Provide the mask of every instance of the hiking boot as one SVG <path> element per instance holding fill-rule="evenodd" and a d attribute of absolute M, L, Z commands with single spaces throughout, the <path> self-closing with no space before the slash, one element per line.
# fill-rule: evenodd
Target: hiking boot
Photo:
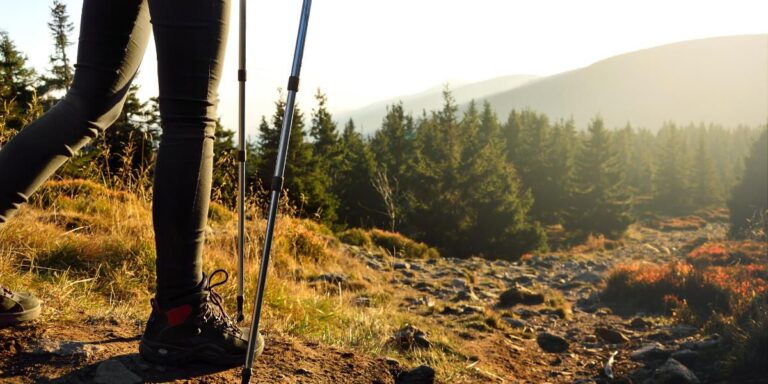
<path fill-rule="evenodd" d="M 0 326 L 5 326 L 35 319 L 40 316 L 40 304 L 37 298 L 32 294 L 25 292 L 14 292 L 5 288 L 0 285 Z"/>
<path fill-rule="evenodd" d="M 177 364 L 193 361 L 200 361 L 218 365 L 234 366 L 244 363 L 248 341 L 247 331 L 237 327 L 224 310 L 222 297 L 212 289 L 228 280 L 228 273 L 223 270 L 217 270 L 208 277 L 204 276 L 200 285 L 188 294 L 178 297 L 160 305 L 155 298 L 151 301 L 152 311 L 139 346 L 140 355 L 149 362 L 160 364 Z M 264 347 L 264 339 L 260 334 L 257 339 L 256 356 L 262 352 Z M 225 279 L 214 284 L 210 283 L 217 274 L 223 274 Z"/>

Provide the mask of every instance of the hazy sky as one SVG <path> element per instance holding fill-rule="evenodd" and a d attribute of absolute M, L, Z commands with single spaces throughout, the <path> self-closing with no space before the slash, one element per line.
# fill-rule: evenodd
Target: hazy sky
<path fill-rule="evenodd" d="M 684 40 L 725 35 L 767 33 L 768 2 L 761 0 L 740 1 L 678 0 L 619 1 L 615 0 L 546 0 L 524 1 L 502 0 L 314 0 L 305 55 L 299 101 L 307 113 L 315 105 L 311 98 L 318 86 L 328 95 L 330 110 L 336 112 L 361 107 L 378 100 L 417 92 L 447 82 L 455 84 L 513 74 L 547 75 L 582 67 L 612 55 Z M 248 85 L 249 131 L 254 133 L 258 117 L 271 114 L 278 87 L 284 87 L 289 75 L 301 0 L 260 0 L 248 2 Z M 0 28 L 6 31 L 41 73 L 47 68 L 52 42 L 47 27 L 51 0 L 0 0 Z M 232 2 L 232 21 L 221 95 L 220 113 L 225 126 L 234 130 L 236 120 L 237 16 L 238 0 Z M 138 79 L 142 97 L 157 95 L 154 46 L 150 44 Z M 64 0 L 75 24 L 79 23 L 81 0 Z"/>

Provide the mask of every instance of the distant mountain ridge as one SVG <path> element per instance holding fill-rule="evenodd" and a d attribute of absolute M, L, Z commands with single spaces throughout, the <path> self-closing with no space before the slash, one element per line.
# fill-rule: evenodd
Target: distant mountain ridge
<path fill-rule="evenodd" d="M 547 115 L 552 119 L 572 118 L 581 129 L 598 113 L 609 127 L 623 126 L 629 122 L 633 126 L 657 130 L 666 120 L 681 124 L 704 122 L 735 126 L 742 124 L 756 126 L 768 123 L 768 34 L 718 37 L 680 42 L 636 51 L 604 59 L 586 67 L 543 78 L 532 77 L 492 94 L 470 94 L 476 85 L 483 84 L 489 90 L 488 84 L 499 80 L 494 79 L 457 88 L 453 91 L 458 103 L 463 106 L 471 100 L 488 100 L 503 122 L 512 109 L 530 108 Z M 352 117 L 367 134 L 379 128 L 386 107 L 399 99 L 391 99 L 344 115 L 346 119 Z M 401 98 L 406 111 L 421 112 L 422 105 L 414 101 L 440 97 L 440 92 L 436 91 L 431 94 Z M 437 109 L 441 103 L 426 110 Z"/>
<path fill-rule="evenodd" d="M 440 108 L 443 102 L 442 93 L 445 85 L 438 85 L 418 93 L 376 102 L 360 109 L 336 114 L 336 121 L 343 125 L 351 117 L 355 122 L 357 127 L 362 129 L 367 134 L 379 129 L 383 118 L 386 112 L 386 107 L 402 101 L 405 111 L 415 115 L 420 114 L 423 109 L 428 111 Z M 449 83 L 447 84 L 457 103 L 462 104 L 466 103 L 473 99 L 481 99 L 501 92 L 510 90 L 539 78 L 534 75 L 510 75 L 454 87 Z"/>

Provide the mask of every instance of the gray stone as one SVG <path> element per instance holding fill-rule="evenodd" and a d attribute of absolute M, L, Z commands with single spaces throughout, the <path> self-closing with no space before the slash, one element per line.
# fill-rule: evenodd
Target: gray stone
<path fill-rule="evenodd" d="M 410 264 L 405 262 L 396 262 L 391 266 L 396 270 L 405 270 L 410 269 Z"/>
<path fill-rule="evenodd" d="M 375 261 L 369 260 L 366 263 L 367 266 L 372 269 L 377 271 L 381 271 L 384 267 L 379 263 Z"/>
<path fill-rule="evenodd" d="M 678 338 L 683 338 L 691 336 L 695 334 L 698 330 L 698 328 L 692 326 L 684 325 L 675 325 L 667 329 L 673 337 Z"/>
<path fill-rule="evenodd" d="M 554 353 L 559 353 L 566 352 L 569 348 L 570 344 L 563 337 L 546 332 L 541 332 L 537 337 L 537 342 L 541 349 L 547 352 Z"/>
<path fill-rule="evenodd" d="M 414 271 L 424 271 L 424 269 L 421 265 L 412 263 L 410 265 L 410 269 Z"/>
<path fill-rule="evenodd" d="M 456 278 L 451 281 L 450 285 L 455 288 L 458 289 L 463 289 L 461 290 L 467 289 L 468 285 L 466 279 Z"/>
<path fill-rule="evenodd" d="M 142 379 L 124 365 L 119 361 L 112 359 L 103 362 L 98 365 L 95 373 L 93 382 L 101 384 L 128 384 L 143 383 Z"/>
<path fill-rule="evenodd" d="M 655 370 L 653 376 L 653 382 L 659 384 L 699 384 L 700 382 L 693 372 L 692 372 L 686 367 L 675 359 L 669 358 L 665 363 L 665 364 Z"/>
<path fill-rule="evenodd" d="M 518 329 L 522 329 L 528 327 L 529 325 L 526 321 L 506 316 L 500 318 L 502 319 L 502 320 L 513 328 Z"/>
<path fill-rule="evenodd" d="M 41 338 L 34 343 L 29 345 L 25 351 L 26 353 L 40 355 L 51 354 L 61 356 L 71 356 L 87 358 L 100 351 L 102 347 L 82 342 L 72 341 L 63 341 L 53 340 L 45 338 Z"/>
<path fill-rule="evenodd" d="M 317 276 L 311 279 L 312 282 L 321 281 L 327 282 L 333 284 L 338 284 L 346 282 L 348 280 L 347 276 L 341 274 L 333 273 L 326 273 Z"/>
<path fill-rule="evenodd" d="M 603 281 L 603 277 L 593 272 L 584 272 L 572 278 L 575 281 L 582 282 L 592 284 L 597 284 Z"/>
<path fill-rule="evenodd" d="M 354 304 L 359 305 L 357 306 L 369 307 L 371 304 L 371 299 L 367 297 L 361 296 L 362 297 L 358 297 L 353 300 Z"/>
<path fill-rule="evenodd" d="M 671 357 L 684 365 L 689 368 L 693 368 L 698 364 L 700 360 L 698 352 L 687 349 L 683 349 L 672 353 Z"/>
<path fill-rule="evenodd" d="M 427 349 L 432 346 L 430 341 L 426 337 L 426 333 L 410 325 L 406 325 L 392 336 L 390 340 L 397 347 L 403 350 L 410 350 L 416 348 Z"/>
<path fill-rule="evenodd" d="M 422 365 L 408 372 L 404 372 L 398 375 L 395 381 L 396 384 L 431 384 L 435 382 L 435 375 L 436 373 L 434 369 L 426 365 Z"/>
<path fill-rule="evenodd" d="M 454 299 L 454 301 L 478 301 L 480 300 L 476 294 L 471 290 L 462 290 L 457 293 L 457 294 Z"/>
<path fill-rule="evenodd" d="M 639 317 L 636 317 L 631 321 L 629 326 L 634 329 L 638 329 L 641 330 L 649 328 L 652 324 L 652 323 Z"/>
<path fill-rule="evenodd" d="M 662 360 L 667 359 L 670 355 L 670 351 L 664 349 L 663 345 L 659 343 L 652 343 L 644 346 L 630 353 L 630 359 L 637 361 L 645 361 L 645 362 L 657 360 Z"/>
<path fill-rule="evenodd" d="M 543 294 L 520 286 L 516 286 L 502 293 L 499 298 L 498 306 L 502 308 L 508 308 L 519 304 L 528 305 L 536 305 L 544 303 L 545 298 Z"/>
<path fill-rule="evenodd" d="M 702 340 L 697 340 L 684 342 L 682 345 L 685 348 L 693 350 L 702 350 L 713 349 L 719 346 L 720 342 L 719 336 L 713 336 Z"/>
<path fill-rule="evenodd" d="M 614 329 L 605 327 L 596 327 L 595 330 L 595 334 L 598 338 L 607 343 L 616 344 L 625 343 L 629 341 L 629 340 L 625 335 L 618 331 Z"/>
<path fill-rule="evenodd" d="M 479 306 L 463 306 L 462 308 L 462 312 L 463 314 L 467 314 L 484 313 L 484 308 Z"/>

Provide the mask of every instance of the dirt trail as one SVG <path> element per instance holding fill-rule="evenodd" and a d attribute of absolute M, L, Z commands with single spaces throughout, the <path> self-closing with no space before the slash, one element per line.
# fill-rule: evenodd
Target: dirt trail
<path fill-rule="evenodd" d="M 241 368 L 222 370 L 212 366 L 202 364 L 183 367 L 166 367 L 149 364 L 142 360 L 137 353 L 141 329 L 135 326 L 123 325 L 88 325 L 70 324 L 50 324 L 0 329 L 0 383 L 95 383 L 168 382 L 205 383 L 231 383 L 240 381 Z M 268 348 L 256 361 L 252 383 L 391 383 L 397 367 L 381 359 L 374 359 L 356 353 L 284 336 L 267 335 Z"/>

